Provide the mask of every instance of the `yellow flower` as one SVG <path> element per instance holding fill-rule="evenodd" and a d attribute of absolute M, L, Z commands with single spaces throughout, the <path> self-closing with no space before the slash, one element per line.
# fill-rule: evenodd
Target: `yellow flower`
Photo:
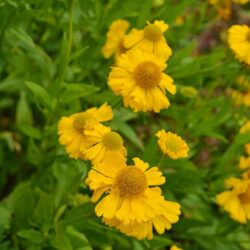
<path fill-rule="evenodd" d="M 242 134 L 250 132 L 250 120 L 248 120 L 240 129 L 240 133 Z"/>
<path fill-rule="evenodd" d="M 108 83 L 109 85 L 116 95 L 121 95 L 125 106 L 130 107 L 136 111 L 150 111 L 159 112 L 161 109 L 166 108 L 170 105 L 169 101 L 165 94 L 166 90 L 174 95 L 176 92 L 176 88 L 171 78 L 163 72 L 167 65 L 156 57 L 151 53 L 147 53 L 140 50 L 131 50 L 121 56 L 118 61 L 117 67 L 113 67 L 109 77 Z"/>
<path fill-rule="evenodd" d="M 177 245 L 176 247 L 175 245 L 171 247 L 170 250 L 182 250 L 182 249 L 177 247 Z"/>
<path fill-rule="evenodd" d="M 86 141 L 86 137 L 83 131 L 88 128 L 89 129 L 99 122 L 107 121 L 112 119 L 113 115 L 111 107 L 104 103 L 99 109 L 94 107 L 89 109 L 84 112 L 74 114 L 68 117 L 62 117 L 58 124 L 58 130 L 59 140 L 60 144 L 65 146 L 66 151 L 70 157 L 76 159 L 80 158 L 85 159 L 82 153 L 87 147 Z"/>
<path fill-rule="evenodd" d="M 174 20 L 174 24 L 177 26 L 181 26 L 185 21 L 185 17 L 183 16 L 179 16 Z"/>
<path fill-rule="evenodd" d="M 126 48 L 124 46 L 124 40 L 126 33 L 127 30 L 129 26 L 129 23 L 125 20 L 119 19 L 121 20 L 117 20 L 112 23 L 107 34 L 107 39 L 106 43 L 102 48 L 102 53 L 105 58 L 110 58 L 114 53 L 116 57 L 117 58 L 126 51 Z"/>
<path fill-rule="evenodd" d="M 86 129 L 85 132 L 86 137 L 87 149 L 83 151 L 82 152 L 82 153 L 86 159 L 91 160 L 94 164 L 99 163 L 101 162 L 106 154 L 110 152 L 114 154 L 117 154 L 125 158 L 127 153 L 126 149 L 123 145 L 123 140 L 121 136 L 117 133 L 110 130 L 112 129 L 99 124 L 90 129 L 91 130 Z"/>
<path fill-rule="evenodd" d="M 219 18 L 227 21 L 228 20 L 230 19 L 232 11 L 231 13 L 231 5 L 230 1 L 224 1 L 224 4 L 221 4 L 217 9 L 217 13 Z"/>
<path fill-rule="evenodd" d="M 231 49 L 235 54 L 237 59 L 241 62 L 245 62 L 246 64 L 250 65 L 250 28 L 246 25 L 232 25 L 228 31 L 229 33 L 228 38 L 228 42 Z"/>
<path fill-rule="evenodd" d="M 211 4 L 216 6 L 215 7 L 217 11 L 218 18 L 222 19 L 227 20 L 230 18 L 231 14 L 231 8 L 232 0 L 219 0 L 221 1 L 215 0 L 209 0 L 210 5 Z"/>
<path fill-rule="evenodd" d="M 244 169 L 250 168 L 250 157 L 240 157 L 239 164 L 239 168 Z"/>
<path fill-rule="evenodd" d="M 249 2 L 249 0 L 233 0 L 234 3 L 239 4 L 245 4 Z"/>
<path fill-rule="evenodd" d="M 128 235 L 136 237 L 141 239 L 146 237 L 151 238 L 152 232 L 152 226 L 154 226 L 158 232 L 163 233 L 166 229 L 170 229 L 172 224 L 178 221 L 178 216 L 180 213 L 180 207 L 178 203 L 165 200 L 161 193 L 161 189 L 157 186 L 164 183 L 165 179 L 157 167 L 149 168 L 148 164 L 137 158 L 133 158 L 134 166 L 127 166 L 124 159 L 117 155 L 107 154 L 101 163 L 94 165 L 87 178 L 86 183 L 94 193 L 92 199 L 93 203 L 97 201 L 105 192 L 105 196 L 100 200 L 95 209 L 97 216 L 102 216 L 105 223 L 111 226 L 114 226 Z"/>
<path fill-rule="evenodd" d="M 246 143 L 248 144 L 245 144 L 245 151 L 250 157 L 250 143 Z"/>
<path fill-rule="evenodd" d="M 158 140 L 158 144 L 160 147 L 164 154 L 168 155 L 170 158 L 175 159 L 187 157 L 188 155 L 189 148 L 186 142 L 179 136 L 171 132 L 166 132 L 165 130 L 161 130 L 157 132 L 156 135 L 159 139 Z"/>
<path fill-rule="evenodd" d="M 236 90 L 232 90 L 231 93 L 232 99 L 233 99 L 236 106 L 245 105 L 243 106 L 250 107 L 250 90 L 246 91 L 248 92 L 242 93 Z"/>
<path fill-rule="evenodd" d="M 217 5 L 218 0 L 208 0 L 209 4 L 215 5 L 216 3 Z"/>
<path fill-rule="evenodd" d="M 147 23 L 146 27 L 142 30 L 132 29 L 132 31 L 125 37 L 124 42 L 125 47 L 129 49 L 133 48 L 134 49 L 136 48 L 141 50 L 150 52 L 155 54 L 155 56 L 164 60 L 164 61 L 168 59 L 171 55 L 172 51 L 168 45 L 165 38 L 163 34 L 168 28 L 168 25 L 162 21 L 154 21 L 154 23 L 152 24 L 148 22 Z"/>
<path fill-rule="evenodd" d="M 179 204 L 169 201 L 164 200 L 166 201 L 162 203 L 162 209 L 158 211 L 158 214 L 148 222 L 143 222 L 139 223 L 135 221 L 131 221 L 130 223 L 125 225 L 119 220 L 115 218 L 111 219 L 109 219 L 103 218 L 103 222 L 107 225 L 113 227 L 115 227 L 128 236 L 131 236 L 141 240 L 146 238 L 150 240 L 153 238 L 153 227 L 158 234 L 162 234 L 167 230 L 171 229 L 173 223 L 177 222 L 178 220 L 178 216 L 180 213 L 179 208 Z"/>
<path fill-rule="evenodd" d="M 107 225 L 111 227 L 115 227 L 116 228 L 126 235 L 129 236 L 137 238 L 138 240 L 142 240 L 146 238 L 150 240 L 153 238 L 153 234 L 152 229 L 153 229 L 152 222 L 141 222 L 143 223 L 132 222 L 128 225 L 124 225 L 120 220 L 114 219 L 107 219 L 103 218 L 103 222 Z"/>
<path fill-rule="evenodd" d="M 231 189 L 227 191 L 221 193 L 216 196 L 216 200 L 219 205 L 224 208 L 224 210 L 228 212 L 231 218 L 240 223 L 246 223 L 250 218 L 250 182 L 249 177 L 247 172 L 243 177 L 242 179 L 236 178 L 231 178 L 226 181 L 226 186 Z"/>
<path fill-rule="evenodd" d="M 244 106 L 249 107 L 250 107 L 250 89 L 248 92 L 244 93 L 243 92 L 242 99 L 243 97 L 242 103 L 243 101 Z"/>
<path fill-rule="evenodd" d="M 244 88 L 244 90 L 250 90 L 250 81 L 247 79 L 249 78 L 244 75 L 239 75 L 241 76 L 237 77 L 236 82 L 238 85 Z"/>
<path fill-rule="evenodd" d="M 238 90 L 231 90 L 231 94 L 234 101 L 237 106 L 243 105 L 247 107 L 250 107 L 250 82 L 247 78 L 247 77 L 242 75 L 237 78 L 236 83 L 239 85 L 240 91 Z"/>

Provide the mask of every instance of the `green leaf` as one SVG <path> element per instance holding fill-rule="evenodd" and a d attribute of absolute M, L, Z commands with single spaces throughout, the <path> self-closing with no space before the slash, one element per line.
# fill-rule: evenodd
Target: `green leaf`
<path fill-rule="evenodd" d="M 31 109 L 30 108 L 28 104 L 26 99 L 26 95 L 24 91 L 22 91 L 20 95 L 20 98 L 18 104 L 17 102 L 16 115 L 16 122 L 17 126 L 24 125 L 24 124 L 28 125 L 32 125 L 33 120 L 32 115 Z"/>
<path fill-rule="evenodd" d="M 65 231 L 65 227 L 63 223 L 60 223 L 56 225 L 56 234 L 51 240 L 51 245 L 57 249 L 60 250 L 73 250 L 73 247 L 70 240 Z"/>
<path fill-rule="evenodd" d="M 75 249 L 88 250 L 92 250 L 92 247 L 91 247 L 89 242 L 85 235 L 85 234 L 82 233 L 78 231 L 72 226 L 67 226 L 66 229 L 67 234 L 69 235 L 72 243 L 75 247 Z M 80 247 L 82 248 L 77 248 Z"/>
<path fill-rule="evenodd" d="M 86 46 L 73 53 L 72 54 L 70 58 L 70 62 L 75 60 L 83 54 L 89 47 L 90 46 Z"/>
<path fill-rule="evenodd" d="M 148 17 L 150 13 L 152 2 L 152 0 L 145 0 L 142 6 L 141 12 L 140 10 L 139 16 L 137 20 L 137 26 L 140 28 L 142 28 L 148 20 Z"/>
<path fill-rule="evenodd" d="M 20 131 L 24 134 L 32 138 L 37 139 L 41 139 L 42 134 L 39 128 L 24 124 L 23 124 L 19 126 Z"/>
<path fill-rule="evenodd" d="M 250 142 L 250 133 L 247 133 L 243 134 L 238 134 L 235 138 L 234 140 L 227 149 L 225 153 L 221 156 L 215 171 L 221 171 L 221 169 L 225 168 L 229 165 L 228 163 L 232 160 L 233 160 L 236 154 L 236 153 L 240 148 L 242 146 L 245 144 Z"/>
<path fill-rule="evenodd" d="M 38 190 L 39 195 L 39 199 L 34 212 L 33 218 L 37 226 L 43 230 L 43 232 L 48 232 L 52 225 L 53 216 L 54 212 L 54 200 L 52 195 L 50 194 L 48 194 L 40 190 Z"/>
<path fill-rule="evenodd" d="M 1 227 L 8 228 L 9 228 L 10 224 L 11 214 L 9 210 L 2 206 L 0 208 L 0 229 Z"/>
<path fill-rule="evenodd" d="M 51 105 L 51 100 L 48 94 L 45 89 L 36 83 L 31 82 L 27 81 L 25 83 L 26 85 L 31 91 L 34 95 L 37 101 L 39 102 L 46 107 L 48 107 L 48 109 Z"/>
<path fill-rule="evenodd" d="M 99 91 L 99 88 L 95 86 L 87 84 L 76 84 L 73 83 L 69 84 L 65 84 L 64 86 L 65 90 L 62 92 L 61 99 L 64 103 L 71 102 L 71 101 L 81 97 L 88 96 L 93 94 L 98 91 Z"/>
<path fill-rule="evenodd" d="M 89 218 L 93 215 L 94 215 L 94 204 L 89 202 L 73 208 L 65 214 L 65 218 L 64 220 L 65 224 L 70 225 L 74 225 L 78 223 L 83 223 L 80 221 L 83 221 Z"/>
<path fill-rule="evenodd" d="M 142 150 L 144 149 L 144 148 L 143 144 L 141 140 L 137 135 L 133 129 L 126 123 L 122 121 L 115 118 L 114 118 L 112 122 L 113 126 L 116 128 L 123 134 L 135 145 Z"/>
<path fill-rule="evenodd" d="M 38 244 L 43 242 L 44 240 L 43 236 L 39 231 L 32 229 L 25 229 L 20 231 L 16 234 L 20 237 L 28 240 L 34 243 L 37 243 Z"/>
<path fill-rule="evenodd" d="M 38 165 L 44 160 L 43 155 L 41 148 L 41 147 L 38 146 L 34 139 L 30 137 L 28 143 L 28 148 L 26 158 L 27 156 L 27 161 L 35 165 Z"/>
<path fill-rule="evenodd" d="M 18 230 L 29 227 L 30 226 L 30 222 L 31 216 L 32 215 L 35 208 L 36 199 L 37 199 L 36 195 L 33 189 L 30 184 L 30 183 L 25 182 L 27 183 L 22 183 L 16 187 L 9 197 L 6 199 L 5 204 L 6 202 L 6 207 L 11 213 L 15 215 L 15 228 Z"/>

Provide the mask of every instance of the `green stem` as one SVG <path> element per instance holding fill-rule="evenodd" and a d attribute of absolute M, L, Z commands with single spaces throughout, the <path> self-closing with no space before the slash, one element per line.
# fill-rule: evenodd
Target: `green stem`
<path fill-rule="evenodd" d="M 66 51 L 65 58 L 61 73 L 59 77 L 59 87 L 61 87 L 61 85 L 64 79 L 65 74 L 70 58 L 72 43 L 73 25 L 73 4 L 74 0 L 70 0 L 69 20 L 68 29 L 68 33 L 67 46 Z M 60 96 L 60 91 L 57 92 L 59 92 L 59 98 Z M 58 89 L 60 90 L 60 88 Z"/>
<path fill-rule="evenodd" d="M 165 159 L 165 155 L 163 154 L 162 154 L 158 164 L 159 169 L 160 168 Z"/>
<path fill-rule="evenodd" d="M 48 120 L 48 124 L 50 124 L 53 120 L 57 118 L 57 116 L 60 112 L 60 99 L 62 87 L 63 82 L 64 78 L 70 59 L 71 50 L 72 46 L 73 24 L 73 12 L 74 0 L 69 0 L 69 19 L 67 35 L 67 45 L 65 50 L 64 59 L 60 68 L 59 72 L 58 77 L 55 83 L 56 101 L 54 111 L 51 112 L 51 116 Z M 65 38 L 62 40 L 65 41 Z M 63 48 L 65 47 L 63 46 L 62 46 Z"/>

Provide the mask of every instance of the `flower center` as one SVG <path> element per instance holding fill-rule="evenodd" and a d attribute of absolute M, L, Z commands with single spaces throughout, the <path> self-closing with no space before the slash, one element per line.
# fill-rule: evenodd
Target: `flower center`
<path fill-rule="evenodd" d="M 84 126 L 87 120 L 91 119 L 92 118 L 93 118 L 90 114 L 86 113 L 81 113 L 79 114 L 74 118 L 73 123 L 73 127 L 77 130 L 82 133 L 83 131 Z"/>
<path fill-rule="evenodd" d="M 137 84 L 141 87 L 146 89 L 150 89 L 158 85 L 161 79 L 161 73 L 162 73 L 158 65 L 150 61 L 146 61 L 141 63 L 135 68 L 134 74 L 134 78 Z"/>
<path fill-rule="evenodd" d="M 146 28 L 144 30 L 144 34 L 145 38 L 146 38 L 151 41 L 157 41 L 161 38 L 162 34 L 162 33 L 161 29 L 157 26 L 153 24 L 148 24 Z"/>
<path fill-rule="evenodd" d="M 166 145 L 170 150 L 174 152 L 178 152 L 179 150 L 178 144 L 174 141 L 170 141 L 172 140 L 168 141 Z"/>
<path fill-rule="evenodd" d="M 239 198 L 242 203 L 250 203 L 250 186 L 248 186 L 247 190 L 243 193 L 239 195 Z"/>
<path fill-rule="evenodd" d="M 124 169 L 117 175 L 116 180 L 116 184 L 119 190 L 119 192 L 122 197 L 131 198 L 139 196 L 143 194 L 147 187 L 147 180 L 145 174 L 139 169 L 133 166 L 129 166 Z"/>
<path fill-rule="evenodd" d="M 105 134 L 104 135 L 102 139 L 104 145 L 111 150 L 115 150 L 121 148 L 123 144 L 123 140 L 119 134 L 115 132 L 109 132 Z"/>

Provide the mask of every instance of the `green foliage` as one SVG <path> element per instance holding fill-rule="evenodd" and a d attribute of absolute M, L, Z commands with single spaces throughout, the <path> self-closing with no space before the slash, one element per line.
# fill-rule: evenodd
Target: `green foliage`
<path fill-rule="evenodd" d="M 215 195 L 224 190 L 223 183 L 225 178 L 239 174 L 237 170 L 238 159 L 243 153 L 243 145 L 250 141 L 250 134 L 238 135 L 239 128 L 249 116 L 249 110 L 242 106 L 235 108 L 228 94 L 228 89 L 234 85 L 237 76 L 249 74 L 249 69 L 236 61 L 229 50 L 225 40 L 219 38 L 211 29 L 218 24 L 215 11 L 206 1 L 138 0 L 119 1 L 115 0 L 104 1 L 98 0 L 5 0 L 0 2 L 0 188 L 0 250 L 11 250 L 26 249 L 30 250 L 55 249 L 61 250 L 122 249 L 165 249 L 176 244 L 187 250 L 250 250 L 249 225 L 241 225 L 233 221 L 216 205 Z M 180 203 L 182 207 L 182 217 L 172 230 L 150 241 L 146 240 L 140 241 L 125 236 L 114 229 L 105 226 L 94 213 L 94 204 L 90 202 L 91 193 L 84 182 L 90 167 L 89 162 L 70 159 L 58 142 L 57 125 L 60 118 L 84 110 L 89 107 L 98 106 L 106 102 L 112 106 L 115 116 L 111 123 L 111 127 L 123 136 L 128 152 L 130 163 L 132 157 L 139 157 L 153 165 L 158 165 L 166 177 L 166 183 L 163 188 L 165 197 Z M 162 19 L 170 25 L 166 34 L 167 40 L 173 50 L 166 72 L 173 78 L 177 87 L 177 94 L 170 98 L 171 106 L 158 114 L 146 113 L 135 113 L 123 107 L 121 98 L 114 95 L 107 85 L 107 77 L 113 62 L 102 57 L 101 48 L 105 42 L 107 29 L 113 20 L 124 18 L 131 22 L 131 27 L 142 28 L 148 20 Z M 159 129 L 170 130 L 179 134 L 187 141 L 190 147 L 189 158 L 182 160 L 170 160 L 160 152 L 155 134 Z M 184 91 L 180 91 L 183 86 L 189 86 L 197 89 L 197 96 L 187 96 Z M 209 38 L 212 45 L 207 45 L 202 39 L 210 29 Z M 182 15 L 185 22 L 179 26 L 174 20 Z M 229 25 L 223 21 L 222 37 Z M 249 10 L 249 4 L 240 8 Z M 244 10 L 238 9 L 239 13 L 244 15 Z"/>

